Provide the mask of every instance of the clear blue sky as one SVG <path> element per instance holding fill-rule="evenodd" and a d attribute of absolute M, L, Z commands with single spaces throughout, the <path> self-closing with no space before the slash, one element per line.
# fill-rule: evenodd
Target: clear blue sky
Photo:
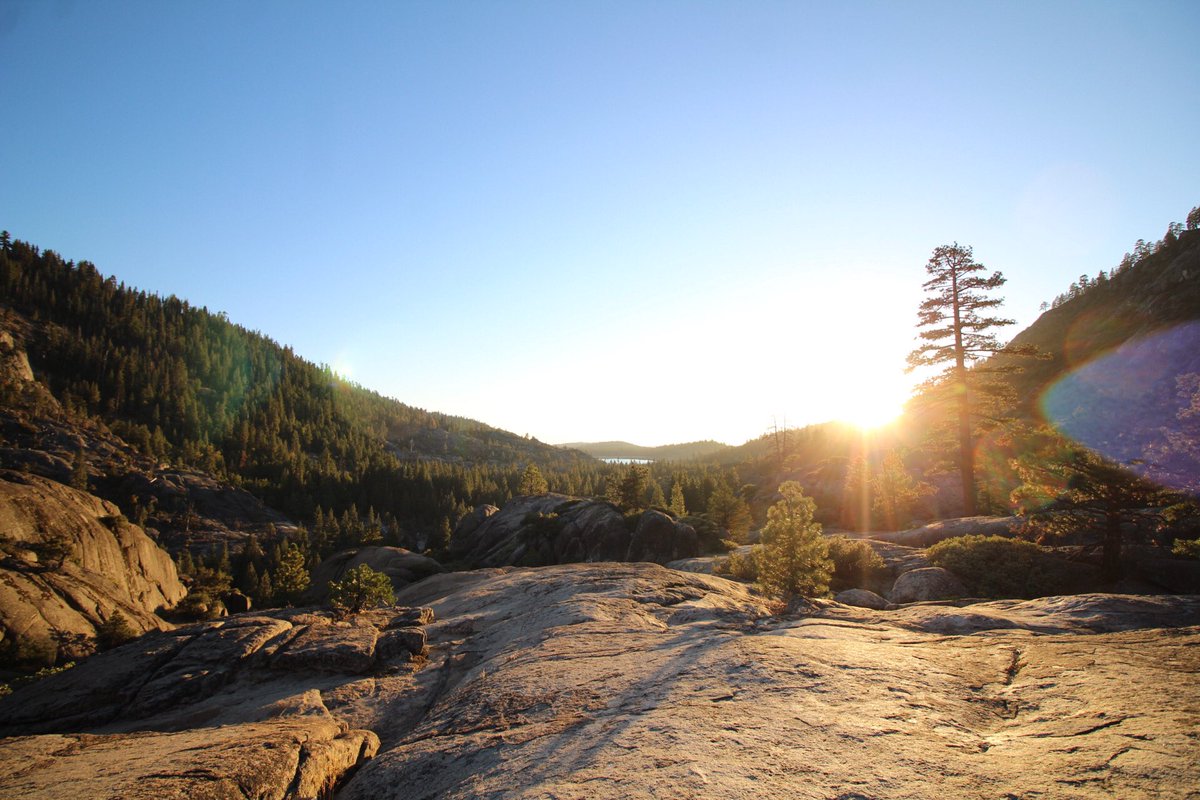
<path fill-rule="evenodd" d="M 203 304 L 407 403 L 472 417 L 550 442 L 625 438 L 645 445 L 712 437 L 736 443 L 761 433 L 776 419 L 799 425 L 898 400 L 927 258 L 935 246 L 957 240 L 1008 277 L 1006 310 L 1023 324 L 1078 275 L 1112 267 L 1139 237 L 1153 241 L 1200 200 L 1200 4 L 1193 2 L 814 3 L 794 2 L 0 2 L 0 228 L 71 259 L 87 259 L 131 285 Z"/>

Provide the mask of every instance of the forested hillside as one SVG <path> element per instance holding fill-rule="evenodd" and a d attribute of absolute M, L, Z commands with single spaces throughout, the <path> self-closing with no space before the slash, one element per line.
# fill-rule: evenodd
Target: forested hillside
<path fill-rule="evenodd" d="M 1175 487 L 1200 490 L 1200 214 L 1197 209 L 1189 216 L 1188 229 L 1174 223 L 1158 243 L 1139 242 L 1111 273 L 1100 272 L 1094 279 L 1082 276 L 1037 321 L 1013 340 L 1016 344 L 1033 345 L 1049 355 L 1010 377 L 1020 412 L 1025 418 L 1049 422 L 1072 438 L 1117 461 L 1133 465 L 1149 477 Z"/>
<path fill-rule="evenodd" d="M 129 288 L 85 261 L 75 263 L 5 235 L 0 247 L 0 292 L 5 326 L 22 339 L 36 375 L 72 416 L 104 424 L 142 453 L 163 461 L 192 466 L 249 491 L 297 520 L 310 520 L 318 507 L 339 513 L 353 506 L 364 515 L 370 507 L 406 522 L 431 528 L 449 522 L 479 502 L 502 502 L 514 493 L 525 464 L 540 464 L 556 491 L 591 495 L 603 490 L 602 466 L 578 452 L 555 448 L 473 421 L 411 407 L 343 380 L 266 337 L 230 322 L 226 317 L 174 297 L 163 298 Z"/>

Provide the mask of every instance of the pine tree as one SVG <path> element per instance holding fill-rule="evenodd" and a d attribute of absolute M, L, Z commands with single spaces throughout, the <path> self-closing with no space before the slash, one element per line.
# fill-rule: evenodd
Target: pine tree
<path fill-rule="evenodd" d="M 863 456 L 855 456 L 848 464 L 842 493 L 842 524 L 849 529 L 865 532 L 870 529 L 870 486 L 870 466 Z"/>
<path fill-rule="evenodd" d="M 786 600 L 799 596 L 819 596 L 827 593 L 833 570 L 833 563 L 828 554 L 828 547 L 821 533 L 821 525 L 813 521 L 815 502 L 804 495 L 801 485 L 794 481 L 787 481 L 778 487 L 782 498 L 768 509 L 768 521 L 763 530 L 763 545 L 757 556 L 759 583 L 768 594 Z"/>
<path fill-rule="evenodd" d="M 922 286 L 931 295 L 921 303 L 918 313 L 919 337 L 923 343 L 910 353 L 907 360 L 909 371 L 922 367 L 946 365 L 940 382 L 947 385 L 957 405 L 958 439 L 958 458 L 965 516 L 976 514 L 976 489 L 974 475 L 974 437 L 972 427 L 972 387 L 967 370 L 980 359 L 1002 352 L 1013 354 L 1029 354 L 1027 350 L 1001 347 L 992 330 L 1012 324 L 1013 320 L 992 315 L 992 310 L 1003 304 L 1003 298 L 989 295 L 1005 283 L 1005 279 L 998 270 L 987 276 L 984 266 L 974 260 L 972 248 L 956 243 L 937 247 L 925 267 L 929 278 Z"/>
<path fill-rule="evenodd" d="M 642 507 L 643 496 L 649 480 L 649 469 L 643 464 L 629 464 L 619 484 L 619 506 L 625 511 L 633 511 Z"/>
<path fill-rule="evenodd" d="M 235 583 L 235 587 L 244 594 L 248 596 L 253 597 L 257 590 L 259 583 L 259 576 L 258 571 L 252 561 L 246 561 Z"/>
<path fill-rule="evenodd" d="M 87 461 L 82 446 L 77 451 L 74 459 L 70 479 L 70 486 L 75 489 L 82 491 L 88 491 L 89 485 L 89 471 Z"/>
<path fill-rule="evenodd" d="M 297 545 L 289 544 L 282 554 L 274 573 L 274 597 L 280 604 L 291 605 L 299 601 L 300 597 L 310 584 L 310 575 L 305 565 L 304 554 Z"/>
<path fill-rule="evenodd" d="M 452 526 L 448 517 L 443 517 L 440 522 L 436 532 L 431 543 L 431 548 L 434 553 L 440 556 L 444 556 L 448 553 L 453 532 Z"/>
<path fill-rule="evenodd" d="M 395 603 L 394 591 L 390 579 L 384 574 L 371 569 L 366 563 L 346 571 L 341 581 L 331 581 L 329 585 L 329 602 L 332 608 L 343 614 L 356 614 L 368 608 Z"/>
<path fill-rule="evenodd" d="M 748 531 L 751 521 L 749 509 L 743 498 L 734 494 L 726 481 L 722 479 L 718 482 L 708 500 L 706 516 L 711 522 L 728 531 L 732 539 L 740 541 Z"/>
<path fill-rule="evenodd" d="M 872 510 L 877 513 L 876 522 L 882 524 L 885 530 L 897 530 L 909 524 L 913 506 L 923 497 L 933 493 L 934 489 L 928 484 L 914 480 L 904 464 L 898 452 L 893 450 L 888 453 L 871 480 L 872 496 Z"/>
<path fill-rule="evenodd" d="M 683 517 L 687 515 L 687 510 L 681 482 L 677 479 L 673 484 L 671 494 L 669 509 L 676 517 Z"/>
<path fill-rule="evenodd" d="M 1045 537 L 1102 532 L 1102 574 L 1106 581 L 1117 581 L 1122 575 L 1122 551 L 1127 529 L 1136 530 L 1148 522 L 1164 522 L 1162 515 L 1152 510 L 1172 505 L 1178 498 L 1124 466 L 1049 433 L 1043 433 L 1039 444 L 1030 448 L 1014 465 L 1023 483 L 1011 493 L 1018 513 L 1026 516 L 1026 532 Z"/>
<path fill-rule="evenodd" d="M 260 608 L 269 608 L 278 603 L 270 577 L 270 573 L 264 570 L 260 576 L 258 585 L 252 597 L 253 603 Z"/>
<path fill-rule="evenodd" d="M 380 545 L 383 539 L 382 532 L 382 523 L 373 506 L 369 506 L 368 512 L 361 539 L 361 544 L 365 546 L 373 546 Z"/>
<path fill-rule="evenodd" d="M 518 485 L 517 495 L 534 495 L 543 494 L 548 491 L 548 484 L 537 466 L 531 463 L 525 469 Z"/>
<path fill-rule="evenodd" d="M 120 609 L 114 611 L 108 619 L 95 626 L 95 634 L 97 649 L 103 651 L 119 646 L 137 637 L 138 633 L 132 626 Z"/>
<path fill-rule="evenodd" d="M 665 496 L 659 483 L 655 480 L 651 479 L 645 492 L 643 497 L 644 501 L 644 507 L 649 508 L 663 508 L 667 505 Z"/>

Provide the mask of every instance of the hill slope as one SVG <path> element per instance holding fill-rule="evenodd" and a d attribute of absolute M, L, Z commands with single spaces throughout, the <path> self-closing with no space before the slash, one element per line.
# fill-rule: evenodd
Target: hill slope
<path fill-rule="evenodd" d="M 1050 422 L 1066 434 L 1109 457 L 1122 462 L 1144 462 L 1143 471 L 1168 485 L 1200 491 L 1200 368 L 1200 230 L 1187 230 L 1168 238 L 1108 278 L 1095 281 L 1043 315 L 1013 340 L 1015 345 L 1034 345 L 1052 357 L 1027 364 L 1024 371 L 1010 377 L 1025 416 Z"/>
<path fill-rule="evenodd" d="M 65 261 L 55 253 L 16 240 L 0 252 L 0 296 L 5 304 L 0 325 L 29 356 L 34 376 L 80 425 L 103 426 L 143 457 L 189 465 L 244 489 L 293 518 L 309 520 L 317 506 L 340 511 L 355 506 L 361 514 L 371 507 L 412 524 L 431 527 L 483 502 L 502 502 L 513 494 L 525 463 L 536 463 L 560 481 L 557 490 L 591 492 L 590 459 L 582 453 L 560 449 L 471 420 L 413 408 L 342 380 L 259 333 L 234 325 L 222 316 L 173 297 L 162 298 L 137 291 L 101 274 L 91 263 Z"/>

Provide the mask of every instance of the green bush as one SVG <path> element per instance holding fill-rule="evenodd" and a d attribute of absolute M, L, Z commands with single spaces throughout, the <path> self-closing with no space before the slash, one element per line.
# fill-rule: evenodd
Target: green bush
<path fill-rule="evenodd" d="M 395 603 L 394 591 L 390 579 L 384 574 L 372 569 L 365 563 L 346 572 L 341 581 L 329 581 L 329 603 L 335 611 L 345 614 L 356 614 L 368 608 Z"/>
<path fill-rule="evenodd" d="M 727 558 L 722 561 L 716 562 L 714 569 L 715 574 L 729 576 L 739 580 L 754 581 L 758 580 L 758 557 L 760 550 L 760 546 L 754 546 L 748 553 L 731 552 Z"/>
<path fill-rule="evenodd" d="M 849 539 L 843 536 L 832 536 L 827 539 L 829 555 L 835 565 L 829 588 L 834 592 L 855 588 L 862 588 L 877 591 L 885 587 L 889 572 L 883 560 L 866 541 Z"/>
<path fill-rule="evenodd" d="M 131 625 L 123 613 L 119 610 L 115 610 L 109 618 L 96 626 L 96 647 L 102 651 L 112 649 L 137 637 L 138 633 Z"/>
<path fill-rule="evenodd" d="M 1190 540 L 1178 539 L 1174 542 L 1172 553 L 1176 555 L 1191 558 L 1200 559 L 1200 539 Z"/>
<path fill-rule="evenodd" d="M 1067 593 L 1073 578 L 1064 562 L 1046 553 L 1033 542 L 996 536 L 970 535 L 943 540 L 927 550 L 927 557 L 932 564 L 946 569 L 958 576 L 973 596 L 999 598 L 1028 598 Z"/>

